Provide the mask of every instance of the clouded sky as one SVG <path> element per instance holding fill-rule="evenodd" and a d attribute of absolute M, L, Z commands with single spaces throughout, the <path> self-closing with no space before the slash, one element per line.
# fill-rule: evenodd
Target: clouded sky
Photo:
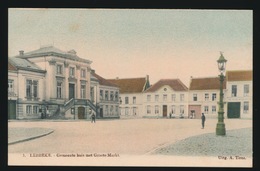
<path fill-rule="evenodd" d="M 220 55 L 219 51 L 222 51 L 227 61 L 227 70 L 243 70 L 252 69 L 253 23 L 253 15 L 252 10 L 191 10 L 157 9 L 62 9 L 9 9 L 9 26 L 8 30 L 9 48 L 9 56 L 13 56 L 17 55 L 19 50 L 30 51 L 35 50 L 45 45 L 53 45 L 58 48 L 65 51 L 73 49 L 77 51 L 77 55 L 83 58 L 93 61 L 91 66 L 100 75 L 105 78 L 129 78 L 150 76 L 150 82 L 153 84 L 160 79 L 167 78 L 180 78 L 188 88 L 190 76 L 197 77 L 210 77 L 219 75 L 216 61 Z"/>

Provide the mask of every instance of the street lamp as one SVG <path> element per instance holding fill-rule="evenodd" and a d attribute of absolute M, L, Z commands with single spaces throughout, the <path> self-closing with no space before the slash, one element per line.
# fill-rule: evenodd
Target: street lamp
<path fill-rule="evenodd" d="M 220 72 L 219 78 L 220 76 L 220 98 L 219 103 L 218 118 L 218 122 L 216 128 L 216 135 L 226 135 L 225 125 L 224 120 L 224 110 L 223 93 L 223 84 L 225 77 L 223 73 L 225 72 L 226 63 L 227 61 L 224 57 L 222 52 L 220 52 L 221 55 L 217 61 L 218 65 L 218 68 Z"/>

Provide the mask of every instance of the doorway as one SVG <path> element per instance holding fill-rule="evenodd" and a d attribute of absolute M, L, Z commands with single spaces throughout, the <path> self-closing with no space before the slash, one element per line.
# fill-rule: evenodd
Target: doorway
<path fill-rule="evenodd" d="M 100 108 L 100 117 L 103 118 L 103 108 Z"/>
<path fill-rule="evenodd" d="M 8 100 L 8 119 L 16 119 L 16 101 L 14 100 Z"/>
<path fill-rule="evenodd" d="M 230 118 L 240 118 L 240 102 L 229 102 L 227 107 L 228 107 L 227 113 L 227 117 Z"/>
<path fill-rule="evenodd" d="M 78 107 L 78 119 L 85 119 L 85 108 L 83 107 Z"/>
<path fill-rule="evenodd" d="M 167 117 L 167 105 L 163 105 L 163 117 Z"/>
<path fill-rule="evenodd" d="M 75 98 L 75 84 L 73 84 L 69 83 L 69 99 Z"/>

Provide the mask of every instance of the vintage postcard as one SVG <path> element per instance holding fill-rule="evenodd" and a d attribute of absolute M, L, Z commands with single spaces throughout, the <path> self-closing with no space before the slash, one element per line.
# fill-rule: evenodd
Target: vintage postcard
<path fill-rule="evenodd" d="M 207 10 L 173 9 L 65 9 L 8 8 L 8 166 L 118 166 L 179 167 L 253 167 L 252 123 L 253 117 L 253 52 L 253 10 Z"/>

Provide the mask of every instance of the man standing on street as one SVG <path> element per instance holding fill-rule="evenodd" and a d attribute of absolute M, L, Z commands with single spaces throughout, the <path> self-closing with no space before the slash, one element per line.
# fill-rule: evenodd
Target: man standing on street
<path fill-rule="evenodd" d="M 93 123 L 94 122 L 95 124 L 95 115 L 93 110 L 91 110 L 91 123 Z"/>
<path fill-rule="evenodd" d="M 202 129 L 204 129 L 205 122 L 206 118 L 203 112 L 201 117 L 202 123 Z"/>

